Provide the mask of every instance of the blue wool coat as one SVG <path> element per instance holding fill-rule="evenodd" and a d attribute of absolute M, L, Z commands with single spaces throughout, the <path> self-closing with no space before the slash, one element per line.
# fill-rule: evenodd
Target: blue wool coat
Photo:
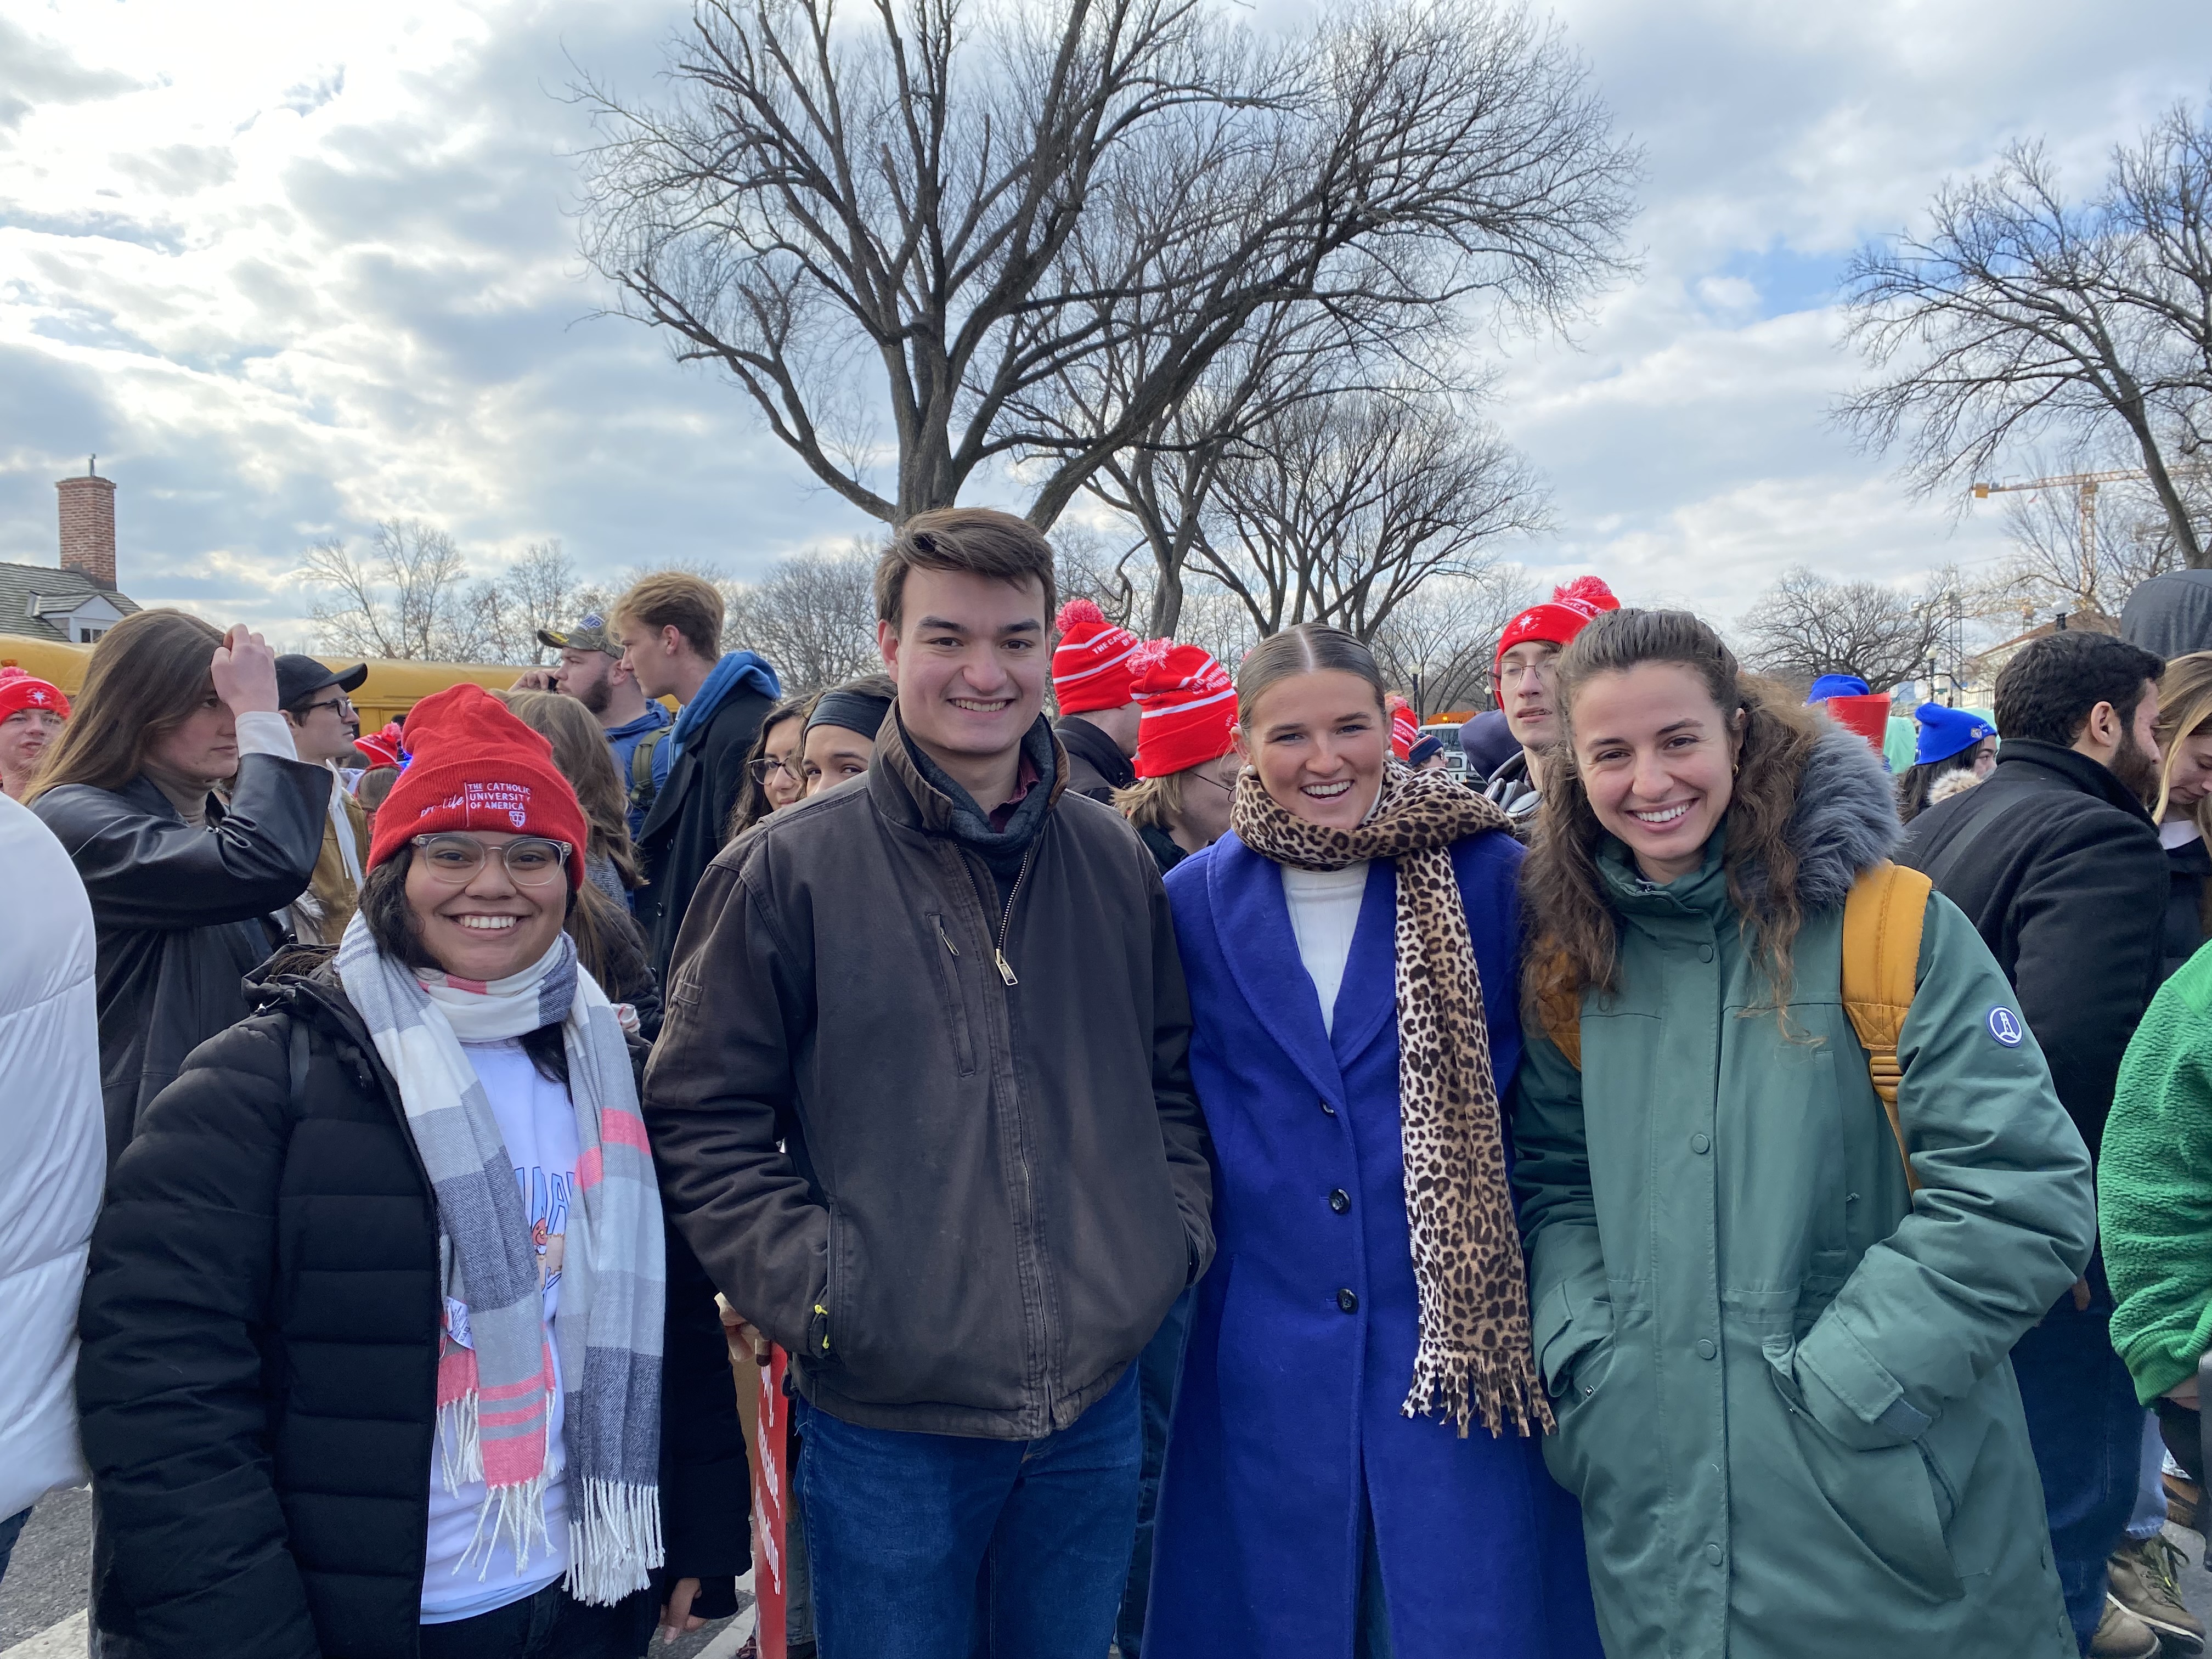
<path fill-rule="evenodd" d="M 1200 1284 L 1158 1503 L 1146 1659 L 1348 1659 L 1352 1653 L 1364 1514 L 1370 1505 L 1397 1659 L 1599 1659 L 1577 1507 L 1547 1474 L 1536 1440 L 1404 1417 L 1419 1331 L 1404 1189 L 1394 976 L 1395 866 L 1372 865 L 1333 1026 L 1325 1035 L 1316 994 L 1298 956 L 1279 869 L 1231 834 L 1166 878 L 1194 1013 L 1190 1064 L 1216 1147 L 1217 1260 Z M 1474 942 L 1501 1097 L 1520 1058 L 1516 984 L 1517 844 L 1499 831 L 1463 840 L 1452 851 Z"/>

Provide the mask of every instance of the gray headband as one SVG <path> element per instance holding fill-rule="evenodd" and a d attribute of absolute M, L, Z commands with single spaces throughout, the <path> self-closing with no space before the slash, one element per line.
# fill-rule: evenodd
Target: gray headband
<path fill-rule="evenodd" d="M 867 693 L 847 690 L 836 690 L 823 694 L 806 721 L 805 731 L 810 732 L 817 726 L 834 726 L 852 731 L 874 740 L 891 707 L 890 700 Z"/>

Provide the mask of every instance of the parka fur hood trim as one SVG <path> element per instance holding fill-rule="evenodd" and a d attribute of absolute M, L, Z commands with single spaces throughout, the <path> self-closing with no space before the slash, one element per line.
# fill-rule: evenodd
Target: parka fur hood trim
<path fill-rule="evenodd" d="M 1893 856 L 1905 835 L 1896 811 L 1893 781 L 1882 761 L 1863 738 L 1839 727 L 1821 733 L 1807 757 L 1796 785 L 1797 804 L 1786 834 L 1798 857 L 1797 897 L 1804 909 L 1815 910 L 1843 904 L 1860 873 Z M 1765 888 L 1765 871 L 1747 871 L 1747 884 L 1755 898 Z"/>

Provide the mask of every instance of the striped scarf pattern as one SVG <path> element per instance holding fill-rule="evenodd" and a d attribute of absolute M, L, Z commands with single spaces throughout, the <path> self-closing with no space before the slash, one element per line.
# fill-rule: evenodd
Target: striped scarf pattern
<path fill-rule="evenodd" d="M 512 1163 L 486 1092 L 461 1043 L 515 1039 L 549 1024 L 562 1026 L 578 1137 L 577 1200 L 569 1208 L 556 1331 L 563 1401 L 570 1559 L 563 1588 L 579 1601 L 607 1606 L 644 1587 L 663 1559 L 658 1488 L 665 1258 L 659 1193 L 624 1038 L 605 994 L 579 966 L 566 932 L 536 964 L 509 978 L 483 984 L 410 968 L 385 955 L 357 915 L 335 958 L 341 983 L 398 1085 L 406 1121 L 435 1191 L 444 1296 L 467 1307 L 470 1346 L 441 1334 L 436 1397 L 444 1475 L 450 1491 L 477 1479 L 486 1483 L 485 1551 L 510 1538 L 521 1567 L 533 1544 L 545 1545 L 544 1496 L 555 1362 L 544 1340 L 539 1265 Z"/>

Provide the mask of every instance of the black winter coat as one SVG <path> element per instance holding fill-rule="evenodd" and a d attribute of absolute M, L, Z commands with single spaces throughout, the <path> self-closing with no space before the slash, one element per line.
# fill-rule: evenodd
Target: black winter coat
<path fill-rule="evenodd" d="M 2168 862 L 2148 811 L 2105 767 L 2070 749 L 2029 739 L 2005 738 L 1996 769 L 1985 781 L 1928 809 L 1911 820 L 1899 861 L 1927 872 L 1974 923 L 2018 994 L 2020 1011 L 2046 1057 L 2057 1093 L 2093 1154 L 2099 1149 L 2122 1055 L 2160 979 L 2164 922 L 2171 887 Z"/>
<path fill-rule="evenodd" d="M 657 983 L 665 988 L 670 958 L 690 898 L 706 869 L 720 850 L 744 775 L 746 756 L 774 700 L 754 691 L 732 691 L 696 733 L 687 733 L 684 749 L 673 763 L 637 836 L 647 882 L 635 895 L 636 917 L 648 940 L 648 960 Z"/>
<path fill-rule="evenodd" d="M 1115 790 L 1131 787 L 1136 780 L 1132 759 L 1124 756 L 1111 737 L 1096 725 L 1078 716 L 1066 716 L 1054 722 L 1054 729 L 1069 761 L 1068 790 L 1110 805 Z"/>
<path fill-rule="evenodd" d="M 333 775 L 328 769 L 264 755 L 244 755 L 228 804 L 210 799 L 206 827 L 191 828 L 152 781 L 142 776 L 116 791 L 72 784 L 40 795 L 33 807 L 67 850 L 85 884 L 97 928 L 97 1006 L 108 1161 L 112 1169 L 149 1104 L 174 1077 L 191 1050 L 250 1012 L 242 981 L 287 935 L 281 913 L 307 890 L 322 847 Z"/>
<path fill-rule="evenodd" d="M 287 951 L 257 985 L 263 1010 L 209 1042 L 156 1101 L 114 1170 L 93 1245 L 81 1322 L 77 1395 L 100 1518 L 92 1611 L 98 1629 L 137 1638 L 157 1659 L 415 1659 L 426 1547 L 441 1305 L 436 1207 L 392 1080 L 332 975 L 282 971 L 328 952 Z M 690 1251 L 670 1234 L 661 1490 L 668 1577 L 702 1577 L 701 1615 L 734 1611 L 733 1578 L 749 1562 L 749 1480 L 731 1370 L 711 1288 Z M 657 1610 L 647 1593 L 632 1599 L 641 1654 Z"/>
<path fill-rule="evenodd" d="M 2171 976 L 2192 957 L 2207 938 L 2204 914 L 2208 879 L 2212 878 L 2212 851 L 2201 836 L 2180 846 L 2167 849 L 2170 886 L 2163 930 L 2161 979 Z"/>

